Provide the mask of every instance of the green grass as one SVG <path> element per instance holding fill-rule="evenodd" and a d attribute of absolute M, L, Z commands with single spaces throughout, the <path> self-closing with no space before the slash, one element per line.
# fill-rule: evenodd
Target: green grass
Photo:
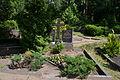
<path fill-rule="evenodd" d="M 78 35 L 83 36 L 83 34 L 79 32 L 73 32 L 74 35 Z"/>
<path fill-rule="evenodd" d="M 90 52 L 93 52 L 96 46 L 97 47 L 101 47 L 106 43 L 104 42 L 97 42 L 93 43 L 87 44 L 77 47 L 80 48 L 85 49 Z"/>
<path fill-rule="evenodd" d="M 96 42 L 98 43 L 93 43 L 80 46 L 77 48 L 82 48 L 87 50 L 93 57 L 96 61 L 97 59 L 97 62 L 99 62 L 101 66 L 105 69 L 107 73 L 113 77 L 113 80 L 120 80 L 120 71 L 119 71 L 116 69 L 108 62 L 104 59 L 98 54 L 97 53 L 94 48 L 97 47 L 102 47 L 103 46 L 105 42 Z"/>

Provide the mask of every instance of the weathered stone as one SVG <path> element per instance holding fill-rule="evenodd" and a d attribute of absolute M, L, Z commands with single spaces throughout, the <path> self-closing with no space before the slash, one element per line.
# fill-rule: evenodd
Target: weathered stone
<path fill-rule="evenodd" d="M 70 30 L 63 30 L 62 33 L 62 41 L 65 42 L 72 42 L 72 29 L 68 29 Z"/>
<path fill-rule="evenodd" d="M 66 49 L 72 49 L 73 51 L 73 44 L 68 42 L 64 42 L 65 48 Z"/>
<path fill-rule="evenodd" d="M 61 41 L 60 38 L 60 27 L 66 25 L 64 23 L 60 23 L 61 19 L 59 17 L 58 19 L 58 23 L 54 24 L 54 26 L 57 26 L 57 40 L 55 41 L 60 42 Z"/>
<path fill-rule="evenodd" d="M 63 30 L 62 33 L 62 41 L 63 41 L 65 45 L 65 49 L 73 49 L 72 39 L 73 33 L 72 35 L 73 29 L 68 29 L 70 30 Z"/>
<path fill-rule="evenodd" d="M 21 32 L 18 30 L 11 30 L 10 33 L 10 38 L 21 38 Z"/>

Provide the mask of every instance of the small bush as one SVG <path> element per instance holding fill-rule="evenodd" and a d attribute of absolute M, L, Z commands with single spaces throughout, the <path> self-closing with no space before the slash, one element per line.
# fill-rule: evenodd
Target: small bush
<path fill-rule="evenodd" d="M 77 77 L 78 76 L 82 79 L 87 77 L 91 72 L 92 71 L 94 71 L 95 70 L 94 65 L 95 67 L 95 63 L 93 61 L 86 58 L 81 55 L 78 55 L 74 57 L 66 56 L 63 57 L 65 62 L 67 63 L 66 67 L 62 70 L 61 69 L 61 74 L 65 76 L 72 77 Z"/>
<path fill-rule="evenodd" d="M 23 54 L 24 55 L 20 54 L 17 54 L 13 55 L 12 59 L 11 57 L 12 65 L 11 63 L 10 68 L 14 69 L 18 68 L 22 68 L 26 67 L 27 68 L 31 71 L 36 71 L 42 67 L 42 66 L 45 62 L 45 57 L 44 57 L 38 52 L 36 52 L 32 50 L 33 51 L 28 51 Z"/>
<path fill-rule="evenodd" d="M 53 53 L 60 53 L 60 52 L 64 47 L 63 43 L 57 43 L 53 49 Z"/>
<path fill-rule="evenodd" d="M 23 56 L 21 54 L 17 55 L 19 54 L 14 54 L 12 58 L 11 57 L 12 65 L 11 64 L 12 68 L 22 68 L 21 61 L 23 58 Z"/>
<path fill-rule="evenodd" d="M 40 53 L 36 52 L 32 52 L 34 53 L 31 55 L 30 54 L 32 61 L 29 67 L 29 70 L 34 71 L 36 71 L 42 67 L 42 66 L 45 62 L 45 57 L 43 57 Z"/>
<path fill-rule="evenodd" d="M 118 36 L 113 33 L 112 33 L 108 35 L 108 42 L 104 45 L 103 50 L 111 57 L 115 56 L 120 55 L 120 44 Z"/>
<path fill-rule="evenodd" d="M 82 32 L 84 35 L 93 36 L 99 36 L 103 34 L 103 29 L 100 27 L 94 26 L 96 25 L 85 25 L 83 28 Z"/>

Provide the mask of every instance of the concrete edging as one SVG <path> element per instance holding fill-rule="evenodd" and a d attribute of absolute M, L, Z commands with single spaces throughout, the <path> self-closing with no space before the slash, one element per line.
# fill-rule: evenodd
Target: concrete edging
<path fill-rule="evenodd" d="M 111 64 L 115 67 L 120 71 L 120 66 L 113 61 L 113 60 L 108 57 L 103 54 L 105 54 L 100 47 L 97 47 L 95 48 L 98 53 L 102 55 L 101 56 L 105 59 Z"/>
<path fill-rule="evenodd" d="M 84 52 L 85 56 L 89 59 L 93 60 L 97 65 L 95 66 L 100 70 L 102 71 L 98 73 L 101 75 L 93 75 L 91 76 L 98 77 L 104 77 L 109 78 L 113 77 L 109 75 L 102 67 L 101 65 L 100 67 L 100 64 L 87 52 L 87 50 L 82 51 Z"/>

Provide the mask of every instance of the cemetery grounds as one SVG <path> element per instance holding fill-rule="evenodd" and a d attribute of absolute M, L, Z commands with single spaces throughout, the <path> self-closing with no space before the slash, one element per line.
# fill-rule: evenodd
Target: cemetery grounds
<path fill-rule="evenodd" d="M 98 36 L 96 39 L 96 37 L 92 38 L 94 37 L 85 37 L 79 34 L 77 34 L 75 33 L 73 37 L 73 44 L 74 48 L 79 49 L 85 49 L 89 52 L 91 53 L 91 54 L 100 64 L 106 71 L 109 74 L 113 77 L 113 80 L 120 80 L 120 72 L 116 70 L 110 65 L 109 64 L 106 60 L 102 59 L 102 57 L 100 55 L 96 54 L 95 50 L 94 52 L 94 47 L 103 45 L 104 42 L 106 42 L 106 38 L 99 38 L 98 40 Z M 44 64 L 46 65 L 42 65 L 45 66 L 44 69 L 40 69 L 40 71 L 44 71 L 44 74 L 47 74 L 45 75 L 40 76 L 38 75 L 22 74 L 10 73 L 10 72 L 8 73 L 4 72 L 0 72 L 0 80 L 9 80 L 7 79 L 12 80 L 67 80 L 66 78 L 54 79 L 53 79 L 52 75 L 59 74 L 59 71 L 56 69 L 59 69 L 51 65 L 47 64 Z M 9 60 L 5 59 L 0 59 L 0 68 L 6 67 L 3 65 L 6 64 L 7 64 Z M 69 53 L 65 53 L 65 51 L 60 52 L 63 53 L 65 55 L 76 55 L 76 52 L 72 51 L 69 51 Z M 69 79 L 72 80 L 78 80 L 76 79 Z M 48 69 L 49 67 L 49 71 L 45 71 Z M 51 55 L 49 54 L 47 55 L 46 53 L 46 56 Z M 90 79 L 88 80 L 92 80 L 94 79 Z M 101 80 L 100 78 L 99 80 Z M 79 54 L 79 51 L 78 52 Z M 50 73 L 52 74 L 49 74 Z"/>

